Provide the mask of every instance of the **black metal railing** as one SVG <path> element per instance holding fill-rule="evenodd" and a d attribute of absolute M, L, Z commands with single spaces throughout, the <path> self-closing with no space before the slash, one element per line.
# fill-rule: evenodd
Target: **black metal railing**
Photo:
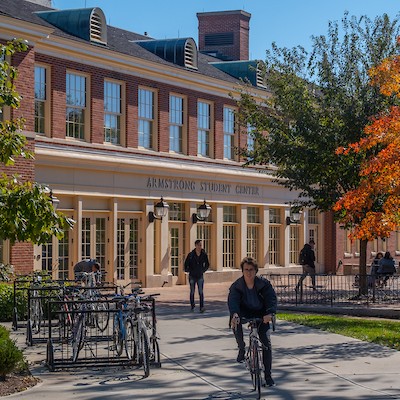
<path fill-rule="evenodd" d="M 272 284 L 277 294 L 280 304 L 292 304 L 296 305 L 307 304 L 315 304 L 335 306 L 356 305 L 354 304 L 367 306 L 379 304 L 400 304 L 400 275 L 396 275 L 384 277 L 380 277 L 352 275 L 317 274 L 315 277 L 315 287 L 312 283 L 311 277 L 307 276 L 300 286 L 298 284 L 302 274 L 276 274 L 272 273 L 264 275 Z M 364 286 L 361 282 L 365 282 Z"/>

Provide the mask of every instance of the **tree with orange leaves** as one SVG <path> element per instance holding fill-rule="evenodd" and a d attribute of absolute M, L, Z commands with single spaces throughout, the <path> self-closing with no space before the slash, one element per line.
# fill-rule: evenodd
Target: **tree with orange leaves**
<path fill-rule="evenodd" d="M 360 257 L 366 247 L 367 242 L 378 237 L 387 238 L 400 224 L 400 105 L 395 105 L 390 108 L 388 113 L 376 116 L 364 130 L 365 136 L 356 143 L 350 144 L 347 148 L 339 147 L 336 154 L 362 153 L 373 154 L 364 160 L 359 171 L 360 183 L 358 187 L 345 193 L 335 204 L 334 209 L 338 214 L 338 220 L 351 230 L 350 238 L 361 240 Z M 370 70 L 371 84 L 379 87 L 381 93 L 387 96 L 396 98 L 400 100 L 400 56 L 395 56 L 385 60 L 378 66 Z"/>

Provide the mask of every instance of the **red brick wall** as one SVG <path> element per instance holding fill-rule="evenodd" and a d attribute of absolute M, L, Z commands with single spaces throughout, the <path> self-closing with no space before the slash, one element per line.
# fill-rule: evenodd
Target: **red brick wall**
<path fill-rule="evenodd" d="M 13 110 L 12 109 L 11 118 L 16 118 L 23 117 L 25 120 L 25 129 L 29 131 L 34 131 L 34 61 L 35 61 L 33 48 L 31 47 L 25 52 L 17 53 L 13 56 L 12 63 L 18 70 L 18 79 L 14 82 L 18 93 L 22 96 L 19 109 Z"/>
<path fill-rule="evenodd" d="M 157 124 L 156 131 L 158 135 L 158 152 L 169 152 L 169 94 L 173 92 L 185 96 L 188 102 L 187 131 L 188 155 L 197 156 L 197 103 L 199 99 L 212 102 L 214 109 L 215 157 L 223 160 L 223 105 L 235 106 L 235 102 L 230 99 L 209 95 L 187 88 L 177 87 L 96 67 L 81 64 L 66 60 L 62 60 L 52 57 L 36 54 L 36 61 L 46 64 L 51 65 L 52 74 L 51 78 L 52 130 L 51 136 L 57 138 L 65 138 L 65 129 L 66 89 L 65 78 L 67 70 L 89 75 L 91 98 L 90 106 L 92 115 L 90 122 L 91 126 L 91 133 L 90 138 L 92 143 L 103 143 L 103 126 L 104 108 L 103 101 L 104 79 L 112 79 L 120 81 L 126 85 L 126 123 L 125 127 L 126 135 L 126 147 L 136 148 L 138 144 L 138 132 L 137 112 L 138 90 L 139 86 L 156 89 L 158 101 L 158 114 L 156 118 Z M 114 151 L 119 150 L 115 147 Z"/>
<path fill-rule="evenodd" d="M 11 249 L 11 253 L 10 262 L 14 267 L 14 271 L 18 274 L 27 274 L 33 271 L 33 265 L 34 251 L 32 243 L 24 242 L 17 242 Z"/>
<path fill-rule="evenodd" d="M 240 12 L 234 13 L 231 10 L 225 13 L 221 12 L 215 13 L 201 13 L 197 14 L 199 23 L 199 51 L 218 51 L 234 60 L 249 60 L 249 25 L 250 17 Z M 205 35 L 215 33 L 228 33 L 233 31 L 234 37 L 234 44 L 227 46 L 205 46 Z"/>
<path fill-rule="evenodd" d="M 324 214 L 324 227 L 325 229 L 323 233 L 324 258 L 325 270 L 326 273 L 332 273 L 336 271 L 337 260 L 336 257 L 336 250 L 337 246 L 336 237 L 336 225 L 333 220 L 333 213 L 329 212 Z"/>

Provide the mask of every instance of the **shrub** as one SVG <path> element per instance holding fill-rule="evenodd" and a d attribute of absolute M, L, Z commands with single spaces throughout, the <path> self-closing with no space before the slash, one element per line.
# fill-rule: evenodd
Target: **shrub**
<path fill-rule="evenodd" d="M 18 349 L 14 341 L 7 337 L 5 338 L 0 338 L 0 380 L 6 380 L 6 375 L 10 373 L 23 367 L 24 359 L 22 351 Z"/>
<path fill-rule="evenodd" d="M 13 292 L 13 286 L 12 284 L 0 282 L 0 321 L 4 322 L 8 321 L 12 321 L 14 301 Z M 27 290 L 16 290 L 16 302 L 17 312 L 20 320 L 25 319 L 27 314 Z"/>
<path fill-rule="evenodd" d="M 0 340 L 2 340 L 6 338 L 9 338 L 10 333 L 9 333 L 8 329 L 1 325 L 0 326 Z"/>

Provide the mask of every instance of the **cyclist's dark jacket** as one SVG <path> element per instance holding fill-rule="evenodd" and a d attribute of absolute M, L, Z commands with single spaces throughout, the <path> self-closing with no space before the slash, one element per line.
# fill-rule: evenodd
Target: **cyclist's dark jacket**
<path fill-rule="evenodd" d="M 228 302 L 230 317 L 236 312 L 241 317 L 263 317 L 264 315 L 276 313 L 277 305 L 277 299 L 275 291 L 268 280 L 257 276 L 255 278 L 254 285 L 262 308 L 256 309 L 252 308 L 247 298 L 247 287 L 243 276 L 233 283 L 229 289 Z"/>
<path fill-rule="evenodd" d="M 202 249 L 198 257 L 196 253 L 196 249 L 193 249 L 188 255 L 185 261 L 184 266 L 184 270 L 189 273 L 189 277 L 197 280 L 203 277 L 203 273 L 207 271 L 209 267 L 209 260 L 206 252 Z"/>

